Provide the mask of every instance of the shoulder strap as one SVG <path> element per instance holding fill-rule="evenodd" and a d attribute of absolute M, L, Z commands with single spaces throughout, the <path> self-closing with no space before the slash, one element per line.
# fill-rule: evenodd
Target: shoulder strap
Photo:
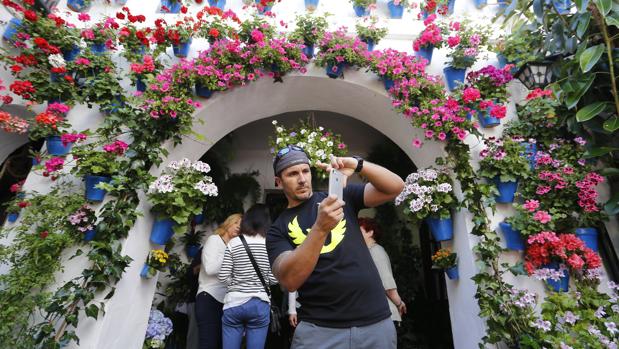
<path fill-rule="evenodd" d="M 244 237 L 242 234 L 239 234 L 239 237 L 244 246 L 244 247 L 253 266 L 266 292 L 269 298 L 271 298 L 271 293 L 259 268 Z"/>

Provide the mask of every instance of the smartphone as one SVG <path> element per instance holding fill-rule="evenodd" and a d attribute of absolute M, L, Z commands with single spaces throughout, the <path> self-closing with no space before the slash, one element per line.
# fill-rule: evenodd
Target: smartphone
<path fill-rule="evenodd" d="M 338 199 L 343 199 L 343 189 L 346 184 L 346 176 L 339 171 L 334 169 L 332 169 L 330 173 L 329 179 L 329 183 L 328 194 L 331 195 L 336 195 Z"/>

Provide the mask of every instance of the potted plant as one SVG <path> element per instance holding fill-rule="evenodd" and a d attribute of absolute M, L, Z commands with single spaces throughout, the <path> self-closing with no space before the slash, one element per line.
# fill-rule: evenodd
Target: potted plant
<path fill-rule="evenodd" d="M 199 12 L 198 17 L 199 21 L 197 25 L 198 27 L 196 34 L 197 37 L 205 38 L 212 45 L 215 41 L 229 39 L 235 39 L 238 35 L 235 27 L 240 21 L 237 16 L 227 12 L 225 13 L 216 9 L 208 8 L 208 7 Z"/>
<path fill-rule="evenodd" d="M 253 69 L 267 71 L 269 76 L 274 77 L 276 81 L 281 81 L 281 77 L 293 70 L 304 70 L 304 67 L 310 60 L 303 54 L 302 49 L 303 45 L 289 41 L 284 38 L 272 38 L 261 42 L 256 43 L 248 46 L 248 50 L 253 53 L 254 61 L 251 65 Z"/>
<path fill-rule="evenodd" d="M 316 127 L 311 124 L 309 120 L 301 122 L 297 125 L 287 128 L 277 122 L 278 121 L 274 119 L 272 123 L 275 129 L 275 137 L 269 137 L 269 143 L 273 156 L 279 150 L 289 145 L 295 145 L 303 148 L 310 160 L 312 166 L 319 162 L 327 162 L 331 155 L 338 157 L 345 156 L 347 149 L 346 145 L 341 140 L 341 136 L 321 126 Z M 317 168 L 317 177 L 324 179 L 329 175 L 324 170 Z"/>
<path fill-rule="evenodd" d="M 73 11 L 78 12 L 85 12 L 89 10 L 91 6 L 92 0 L 67 0 L 67 7 Z"/>
<path fill-rule="evenodd" d="M 395 201 L 396 205 L 406 204 L 404 211 L 411 220 L 416 223 L 425 220 L 429 227 L 436 241 L 444 241 L 453 239 L 453 231 L 451 215 L 451 210 L 457 208 L 459 204 L 453 192 L 452 180 L 445 170 L 438 170 L 430 168 L 420 170 L 407 176 L 404 189 L 398 196 Z"/>
<path fill-rule="evenodd" d="M 110 18 L 107 18 L 91 27 L 86 28 L 81 30 L 81 36 L 87 43 L 92 53 L 96 55 L 103 55 L 107 50 L 115 47 L 116 37 L 116 33 L 113 27 L 117 25 L 114 19 Z"/>
<path fill-rule="evenodd" d="M 366 65 L 367 61 L 366 54 L 366 45 L 357 38 L 354 38 L 347 35 L 343 27 L 334 32 L 326 32 L 323 38 L 320 42 L 319 53 L 317 54 L 315 63 L 320 66 L 326 67 L 326 73 L 331 78 L 337 78 L 342 76 L 345 65 L 353 66 L 357 65 L 362 66 Z"/>
<path fill-rule="evenodd" d="M 601 267 L 601 259 L 598 254 L 586 247 L 582 240 L 571 234 L 560 234 L 550 231 L 545 231 L 538 234 L 530 236 L 527 241 L 528 245 L 525 255 L 525 261 L 524 266 L 527 273 L 537 279 L 543 280 L 547 282 L 549 286 L 557 292 L 567 292 L 569 287 L 569 271 L 578 277 L 584 277 L 588 271 L 596 270 Z"/>
<path fill-rule="evenodd" d="M 530 173 L 529 161 L 521 155 L 524 153 L 524 147 L 520 144 L 522 139 L 512 139 L 506 136 L 502 139 L 498 139 L 494 137 L 489 137 L 486 142 L 485 146 L 480 152 L 480 175 L 493 181 L 498 190 L 498 194 L 495 198 L 496 202 L 503 203 L 512 203 L 518 186 L 518 180 L 528 178 Z"/>
<path fill-rule="evenodd" d="M 76 160 L 76 166 L 71 170 L 75 175 L 84 179 L 85 183 L 85 191 L 86 199 L 96 202 L 104 201 L 103 200 L 107 191 L 99 185 L 105 183 L 109 183 L 114 175 L 117 174 L 121 167 L 120 158 L 124 153 L 129 145 L 119 140 L 117 140 L 112 143 L 104 145 L 102 150 L 98 150 L 95 144 L 90 144 L 74 148 L 73 155 Z"/>
<path fill-rule="evenodd" d="M 538 31 L 525 26 L 521 26 L 512 29 L 509 35 L 500 36 L 493 47 L 496 54 L 500 69 L 508 64 L 512 64 L 511 74 L 515 74 L 519 68 L 529 62 L 535 61 L 544 57 L 540 52 L 543 45 L 543 38 Z"/>
<path fill-rule="evenodd" d="M 238 35 L 240 40 L 245 43 L 249 44 L 253 44 L 259 42 L 264 42 L 276 36 L 276 28 L 265 20 L 262 16 L 253 15 L 252 18 L 241 22 L 240 26 L 240 30 Z"/>
<path fill-rule="evenodd" d="M 371 6 L 376 4 L 376 0 L 348 0 L 352 3 L 354 11 L 357 17 L 369 16 L 370 12 L 370 8 Z"/>
<path fill-rule="evenodd" d="M 358 22 L 355 26 L 358 38 L 367 44 L 367 51 L 373 51 L 374 46 L 382 39 L 386 36 L 388 32 L 388 28 L 381 28 L 376 26 L 377 21 L 374 17 L 371 21 L 369 26 L 365 26 Z"/>
<path fill-rule="evenodd" d="M 150 42 L 148 38 L 149 34 L 149 29 L 138 29 L 131 21 L 121 28 L 118 33 L 118 41 L 123 47 L 122 55 L 130 62 L 137 62 L 142 60 L 142 58 L 147 52 L 150 46 Z M 135 22 L 142 22 L 146 18 L 142 15 L 132 16 L 127 7 L 127 15 Z"/>
<path fill-rule="evenodd" d="M 370 59 L 370 70 L 380 76 L 384 83 L 385 88 L 388 92 L 393 86 L 395 81 L 399 81 L 406 78 L 407 79 L 420 77 L 424 76 L 425 67 L 425 63 L 421 62 L 415 57 L 403 52 L 388 48 L 374 53 Z"/>
<path fill-rule="evenodd" d="M 390 18 L 395 19 L 401 19 L 403 15 L 404 8 L 406 8 L 410 7 L 410 2 L 407 0 L 391 0 L 389 1 L 388 2 L 388 7 L 390 15 Z"/>
<path fill-rule="evenodd" d="M 305 9 L 311 12 L 315 11 L 318 6 L 319 2 L 319 0 L 305 0 Z"/>
<path fill-rule="evenodd" d="M 143 349 L 161 349 L 165 347 L 165 338 L 173 332 L 173 324 L 171 320 L 165 316 L 160 310 L 152 309 L 150 313 L 143 346 Z"/>
<path fill-rule="evenodd" d="M 455 3 L 455 0 L 424 0 L 420 3 L 419 7 L 421 11 L 420 16 L 424 19 L 426 19 L 433 14 L 437 13 L 441 15 L 453 14 L 453 7 Z"/>
<path fill-rule="evenodd" d="M 222 10 L 225 10 L 226 0 L 208 0 L 209 6 L 218 8 Z"/>
<path fill-rule="evenodd" d="M 182 7 L 183 7 L 183 1 L 181 0 L 161 0 L 160 7 L 160 12 L 165 13 L 171 13 L 175 14 L 180 12 Z"/>
<path fill-rule="evenodd" d="M 197 231 L 195 232 L 188 232 L 183 235 L 180 239 L 181 243 L 185 245 L 187 256 L 190 258 L 194 258 L 197 254 L 201 246 L 205 232 L 206 231 Z"/>
<path fill-rule="evenodd" d="M 209 197 L 217 196 L 217 186 L 212 183 L 212 178 L 206 175 L 210 170 L 210 166 L 200 161 L 192 162 L 186 158 L 179 161 L 174 161 L 170 163 L 156 180 L 152 182 L 147 193 L 147 197 L 152 206 L 151 210 L 157 217 L 151 232 L 151 241 L 157 244 L 164 245 L 175 232 L 180 233 L 184 231 L 192 216 L 200 214 L 207 202 Z"/>
<path fill-rule="evenodd" d="M 184 20 L 177 21 L 174 25 L 170 25 L 166 27 L 166 31 L 169 42 L 172 44 L 173 50 L 175 56 L 181 58 L 185 58 L 188 56 L 192 41 L 193 36 L 195 32 L 196 27 L 194 22 L 189 17 Z"/>
<path fill-rule="evenodd" d="M 83 241 L 89 241 L 93 240 L 96 234 L 95 225 L 97 218 L 95 214 L 95 211 L 86 205 L 84 205 L 75 212 L 68 217 L 69 224 L 80 234 L 83 235 Z"/>
<path fill-rule="evenodd" d="M 258 10 L 259 13 L 264 14 L 271 11 L 273 6 L 275 3 L 281 1 L 279 0 L 255 0 L 256 6 Z"/>
<path fill-rule="evenodd" d="M 16 17 L 12 17 L 9 21 L 2 36 L 2 39 L 7 42 L 13 42 L 17 39 L 17 35 L 20 31 L 22 27 L 22 19 Z"/>
<path fill-rule="evenodd" d="M 30 202 L 29 202 L 22 197 L 16 197 L 10 201 L 5 204 L 5 211 L 7 215 L 7 221 L 10 223 L 16 222 L 19 217 L 21 210 L 26 207 L 30 206 Z"/>
<path fill-rule="evenodd" d="M 426 65 L 431 63 L 434 48 L 441 48 L 443 45 L 443 29 L 435 23 L 436 15 L 430 15 L 424 22 L 424 29 L 414 41 L 413 46 L 416 56 L 420 57 L 426 60 Z"/>
<path fill-rule="evenodd" d="M 54 112 L 46 111 L 38 114 L 35 118 L 34 122 L 31 126 L 29 132 L 29 138 L 34 141 L 44 138 L 46 139 L 47 148 L 50 155 L 65 155 L 71 150 L 68 146 L 63 146 L 60 135 L 64 132 L 61 130 L 69 126 L 63 117 Z"/>
<path fill-rule="evenodd" d="M 458 85 L 463 83 L 467 67 L 471 67 L 476 61 L 481 51 L 486 48 L 490 32 L 489 27 L 484 25 L 473 25 L 467 20 L 460 22 L 442 23 L 442 31 L 449 35 L 445 41 L 448 49 L 447 57 L 451 59 L 447 66 L 443 70 L 445 75 L 447 87 L 453 91 Z"/>
<path fill-rule="evenodd" d="M 156 275 L 157 271 L 164 271 L 168 265 L 169 259 L 169 255 L 162 249 L 154 249 L 150 251 L 146 261 L 139 275 L 143 278 L 149 279 Z"/>
<path fill-rule="evenodd" d="M 313 58 L 314 54 L 314 46 L 319 43 L 322 39 L 327 28 L 328 28 L 327 15 L 323 16 L 316 16 L 305 14 L 307 15 L 300 15 L 296 17 L 296 27 L 289 36 L 290 41 L 298 42 L 304 45 L 303 52 L 309 58 Z"/>
<path fill-rule="evenodd" d="M 513 78 L 508 67 L 502 69 L 498 69 L 490 65 L 479 70 L 471 72 L 467 75 L 467 80 L 465 86 L 476 88 L 480 95 L 480 98 L 487 101 L 492 101 L 495 109 L 497 105 L 504 105 L 508 99 L 507 85 Z M 485 111 L 479 110 L 477 112 L 482 127 L 493 127 L 500 124 L 500 119 L 492 116 L 491 113 L 492 109 L 487 108 Z"/>
<path fill-rule="evenodd" d="M 130 72 L 131 80 L 135 82 L 137 91 L 143 92 L 146 91 L 146 83 L 149 81 L 154 79 L 156 74 L 156 66 L 155 61 L 151 55 L 145 55 L 143 59 L 143 63 L 132 63 L 130 66 L 131 74 Z"/>
<path fill-rule="evenodd" d="M 434 269 L 435 268 L 444 270 L 450 280 L 458 280 L 459 276 L 457 265 L 457 254 L 453 252 L 447 248 L 440 249 L 431 257 Z"/>

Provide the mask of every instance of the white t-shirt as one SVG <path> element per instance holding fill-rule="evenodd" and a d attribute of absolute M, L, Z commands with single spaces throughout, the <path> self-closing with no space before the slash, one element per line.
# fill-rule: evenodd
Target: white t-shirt
<path fill-rule="evenodd" d="M 201 259 L 202 263 L 199 275 L 199 283 L 198 294 L 202 292 L 206 292 L 221 303 L 223 303 L 227 288 L 225 284 L 219 281 L 218 276 L 223 260 L 226 248 L 226 245 L 223 239 L 217 234 L 209 236 L 204 245 L 202 251 Z"/>

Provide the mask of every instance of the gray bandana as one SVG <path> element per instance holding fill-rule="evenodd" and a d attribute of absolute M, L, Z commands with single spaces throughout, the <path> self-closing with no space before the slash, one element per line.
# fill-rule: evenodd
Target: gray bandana
<path fill-rule="evenodd" d="M 277 162 L 277 160 L 273 163 L 273 167 L 275 175 L 279 175 L 283 170 L 289 167 L 300 164 L 310 164 L 310 161 L 306 154 L 302 151 L 291 149 L 288 153 L 284 154 Z"/>

